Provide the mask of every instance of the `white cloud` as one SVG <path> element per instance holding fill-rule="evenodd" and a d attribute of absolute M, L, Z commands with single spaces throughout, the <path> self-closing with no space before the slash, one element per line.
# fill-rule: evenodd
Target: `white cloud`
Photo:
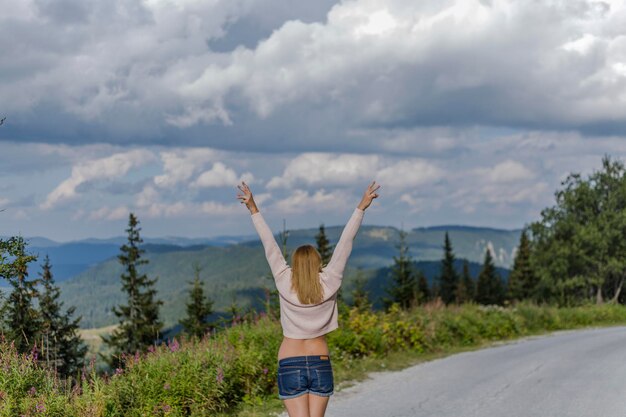
<path fill-rule="evenodd" d="M 208 215 L 213 216 L 222 216 L 232 214 L 235 210 L 240 208 L 234 204 L 226 204 L 210 201 L 200 203 L 184 202 L 180 201 L 178 202 L 155 202 L 137 210 L 141 215 L 150 218 L 179 218 L 183 217 L 194 218 L 200 217 Z"/>
<path fill-rule="evenodd" d="M 158 187 L 169 188 L 189 180 L 193 175 L 201 170 L 206 164 L 216 160 L 220 157 L 220 153 L 211 149 L 203 148 L 194 148 L 190 149 L 180 149 L 172 151 L 163 151 L 160 155 L 163 165 L 164 174 L 154 177 L 154 182 Z"/>
<path fill-rule="evenodd" d="M 587 54 L 597 42 L 599 39 L 595 36 L 591 34 L 587 33 L 580 38 L 570 42 L 568 42 L 561 47 L 567 51 L 573 51 L 583 55 Z"/>
<path fill-rule="evenodd" d="M 139 207 L 146 207 L 150 205 L 159 201 L 160 197 L 159 191 L 155 187 L 148 183 L 136 197 L 136 205 Z"/>
<path fill-rule="evenodd" d="M 198 202 L 194 202 L 186 200 L 178 201 L 166 201 L 161 193 L 162 191 L 149 184 L 137 195 L 135 202 L 138 212 L 143 216 L 150 218 L 173 218 L 196 217 L 205 214 L 222 216 L 233 213 L 233 210 L 239 209 L 239 204 L 235 203 L 227 204 L 214 201 Z"/>
<path fill-rule="evenodd" d="M 312 107 L 321 102 L 334 106 L 344 114 L 347 123 L 364 117 L 371 122 L 406 121 L 436 123 L 443 118 L 463 122 L 472 107 L 472 123 L 502 125 L 510 122 L 560 124 L 577 127 L 581 120 L 610 120 L 619 115 L 626 117 L 626 97 L 622 94 L 611 94 L 615 89 L 624 92 L 626 81 L 612 78 L 611 65 L 620 61 L 621 52 L 619 32 L 606 29 L 623 24 L 624 3 L 598 6 L 598 2 L 575 0 L 571 2 L 533 3 L 498 0 L 487 2 L 468 0 L 435 3 L 398 0 L 357 0 L 338 4 L 329 13 L 325 23 L 287 22 L 254 49 L 241 49 L 234 51 L 227 62 L 207 66 L 201 76 L 179 88 L 179 94 L 186 99 L 213 103 L 234 95 L 242 94 L 263 119 L 288 103 L 308 102 Z M 588 53 L 598 42 L 604 45 L 596 57 Z"/>
<path fill-rule="evenodd" d="M 199 188 L 208 187 L 221 187 L 230 186 L 234 187 L 242 181 L 250 184 L 254 181 L 254 177 L 251 173 L 247 172 L 238 177 L 236 172 L 232 169 L 220 162 L 216 162 L 211 169 L 200 174 L 196 180 L 190 186 Z"/>
<path fill-rule="evenodd" d="M 142 165 L 154 159 L 153 153 L 147 150 L 136 149 L 131 151 L 116 154 L 106 157 L 82 162 L 72 168 L 71 176 L 60 184 L 51 192 L 47 196 L 45 200 L 40 206 L 41 209 L 48 210 L 76 198 L 78 194 L 77 188 L 84 184 L 118 178 L 125 176 L 131 169 Z"/>
<path fill-rule="evenodd" d="M 436 182 L 444 177 L 445 172 L 434 164 L 425 160 L 417 159 L 406 159 L 385 167 L 379 170 L 376 175 L 376 180 L 386 188 L 397 189 L 404 189 Z"/>
<path fill-rule="evenodd" d="M 209 108 L 199 107 L 190 107 L 186 108 L 182 115 L 167 115 L 166 118 L 167 123 L 180 128 L 186 128 L 201 123 L 210 124 L 216 121 L 228 126 L 233 124 L 233 123 L 224 107 L 221 105 L 216 104 Z"/>
<path fill-rule="evenodd" d="M 544 199 L 549 192 L 548 185 L 544 182 L 537 182 L 539 183 L 522 184 L 513 187 L 509 186 L 487 185 L 480 188 L 477 193 L 483 197 L 483 202 L 498 204 L 512 205 L 522 203 L 535 202 L 540 199 Z"/>
<path fill-rule="evenodd" d="M 290 161 L 281 176 L 272 178 L 267 185 L 268 189 L 287 187 L 298 184 L 330 186 L 335 185 L 347 185 L 368 178 L 372 178 L 379 164 L 379 156 L 373 155 L 315 153 L 303 153 Z"/>
<path fill-rule="evenodd" d="M 345 207 L 347 203 L 345 193 L 339 192 L 326 192 L 323 188 L 312 193 L 307 191 L 298 189 L 293 191 L 290 196 L 274 203 L 273 207 L 283 212 L 290 213 L 298 213 L 313 211 L 330 211 Z"/>
<path fill-rule="evenodd" d="M 386 188 L 394 190 L 409 187 L 413 187 L 437 181 L 444 175 L 443 171 L 433 163 L 423 159 L 409 158 L 404 159 L 384 157 L 375 155 L 314 153 L 303 153 L 290 161 L 281 176 L 272 178 L 267 185 L 267 189 L 286 188 L 300 185 L 330 187 L 337 186 L 366 186 L 369 181 L 376 180 Z"/>
<path fill-rule="evenodd" d="M 404 193 L 400 196 L 399 200 L 407 205 L 410 209 L 410 213 L 423 213 L 431 211 L 440 209 L 442 206 L 442 199 L 438 197 L 433 199 L 433 196 L 424 196 L 419 193 L 414 194 L 410 193 Z"/>
<path fill-rule="evenodd" d="M 237 204 L 227 204 L 211 201 L 207 201 L 209 202 L 204 202 L 200 204 L 201 212 L 206 214 L 213 215 L 228 215 L 234 213 L 234 210 L 240 209 Z"/>
<path fill-rule="evenodd" d="M 89 220 L 120 220 L 128 218 L 129 214 L 131 210 L 125 206 L 121 206 L 113 208 L 104 206 L 92 212 L 88 216 Z"/>
<path fill-rule="evenodd" d="M 519 162 L 510 159 L 502 162 L 489 169 L 479 169 L 476 171 L 488 181 L 492 183 L 510 183 L 531 180 L 536 177 L 536 173 Z"/>

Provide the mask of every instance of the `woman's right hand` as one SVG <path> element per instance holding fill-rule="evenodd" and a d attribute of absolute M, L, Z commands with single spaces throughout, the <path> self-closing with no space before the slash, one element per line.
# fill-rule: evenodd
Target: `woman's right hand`
<path fill-rule="evenodd" d="M 252 193 L 248 185 L 243 181 L 237 186 L 240 191 L 237 196 L 241 203 L 246 205 L 252 215 L 259 211 L 254 201 Z"/>
<path fill-rule="evenodd" d="M 370 205 L 373 199 L 378 197 L 377 191 L 380 187 L 374 180 L 368 187 L 365 192 L 361 200 L 361 201 L 357 207 L 362 210 L 367 209 Z"/>

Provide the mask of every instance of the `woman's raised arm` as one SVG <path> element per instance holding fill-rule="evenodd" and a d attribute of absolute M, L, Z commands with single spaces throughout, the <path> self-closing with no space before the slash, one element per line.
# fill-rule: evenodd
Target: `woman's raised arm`
<path fill-rule="evenodd" d="M 238 187 L 240 193 L 236 196 L 250 211 L 252 220 L 263 245 L 268 263 L 275 279 L 277 279 L 289 268 L 279 247 L 269 227 L 261 215 L 254 201 L 252 193 L 246 182 L 242 182 Z"/>
<path fill-rule="evenodd" d="M 325 271 L 339 277 L 342 277 L 349 256 L 351 252 L 354 239 L 362 221 L 364 212 L 371 204 L 373 199 L 379 196 L 377 192 L 380 187 L 374 180 L 366 190 L 360 202 L 346 225 L 334 250 L 331 259 L 325 268 Z"/>

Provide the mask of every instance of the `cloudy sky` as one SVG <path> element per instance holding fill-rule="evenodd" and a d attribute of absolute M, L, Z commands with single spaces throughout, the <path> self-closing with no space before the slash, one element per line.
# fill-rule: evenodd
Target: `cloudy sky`
<path fill-rule="evenodd" d="M 460 224 L 516 228 L 538 218 L 541 209 L 552 203 L 554 191 L 569 172 L 588 173 L 599 166 L 604 153 L 621 159 L 626 152 L 626 0 L 345 0 L 0 0 L 0 117 L 7 116 L 0 135 L 0 235 L 46 236 L 61 241 L 123 234 L 129 211 L 137 213 L 146 236 L 207 236 L 254 233 L 246 212 L 235 199 L 235 183 L 247 179 L 272 227 L 277 228 L 284 217 L 291 228 L 340 224 L 348 217 L 370 179 L 382 183 L 381 196 L 367 215 L 366 223 L 410 227 L 443 224 Z"/>

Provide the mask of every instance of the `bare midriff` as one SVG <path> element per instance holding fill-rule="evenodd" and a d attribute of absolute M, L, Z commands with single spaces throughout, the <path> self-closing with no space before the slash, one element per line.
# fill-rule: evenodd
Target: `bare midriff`
<path fill-rule="evenodd" d="M 279 350 L 278 355 L 279 360 L 284 358 L 298 356 L 304 356 L 327 355 L 329 354 L 328 346 L 324 335 L 310 339 L 296 339 L 284 337 Z"/>

